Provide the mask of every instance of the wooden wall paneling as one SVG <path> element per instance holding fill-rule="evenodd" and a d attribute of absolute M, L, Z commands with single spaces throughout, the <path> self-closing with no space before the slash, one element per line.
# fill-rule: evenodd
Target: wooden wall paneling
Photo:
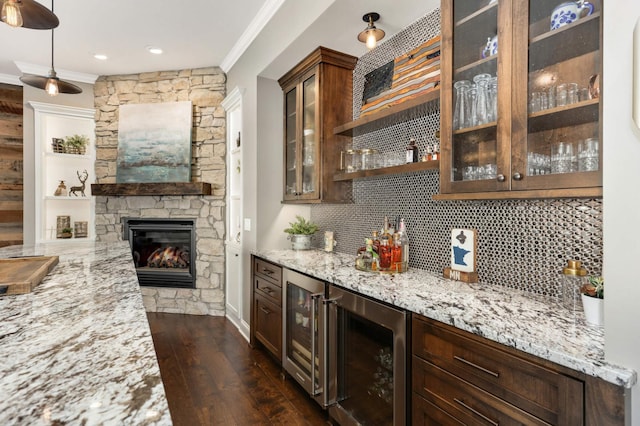
<path fill-rule="evenodd" d="M 16 244 L 21 244 L 23 240 L 22 217 L 23 219 L 23 92 L 22 87 L 5 84 L 0 84 L 0 247 Z"/>

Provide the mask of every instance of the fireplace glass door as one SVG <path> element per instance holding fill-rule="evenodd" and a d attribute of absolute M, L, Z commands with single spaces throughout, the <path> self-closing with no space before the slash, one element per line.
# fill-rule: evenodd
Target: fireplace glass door
<path fill-rule="evenodd" d="M 195 288 L 195 267 L 193 259 L 195 251 L 194 219 L 126 219 L 124 229 L 124 236 L 129 241 L 132 251 L 132 255 L 139 281 L 141 286 L 153 286 L 187 288 Z"/>

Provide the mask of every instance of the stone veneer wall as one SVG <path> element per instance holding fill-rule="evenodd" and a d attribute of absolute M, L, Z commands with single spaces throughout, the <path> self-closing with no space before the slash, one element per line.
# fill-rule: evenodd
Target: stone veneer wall
<path fill-rule="evenodd" d="M 95 170 L 97 183 L 115 183 L 118 140 L 118 112 L 121 104 L 173 102 L 191 100 L 193 107 L 192 153 L 192 181 L 201 181 L 211 183 L 213 188 L 212 196 L 96 196 L 96 236 L 99 241 L 117 241 L 122 239 L 122 217 L 154 218 L 196 218 L 196 289 L 181 289 L 141 287 L 146 311 L 194 314 L 224 315 L 224 280 L 225 260 L 224 256 L 226 152 L 226 113 L 220 104 L 226 95 L 226 76 L 218 67 L 200 69 L 156 72 L 129 75 L 101 76 L 94 85 L 96 116 L 96 161 Z"/>

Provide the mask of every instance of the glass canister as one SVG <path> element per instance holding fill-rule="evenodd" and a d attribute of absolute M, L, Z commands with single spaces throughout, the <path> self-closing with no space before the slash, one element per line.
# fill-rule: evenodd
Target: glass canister
<path fill-rule="evenodd" d="M 378 151 L 374 149 L 367 149 L 369 148 L 360 150 L 361 154 L 361 165 L 363 170 L 372 169 L 376 168 L 377 158 Z"/>
<path fill-rule="evenodd" d="M 599 168 L 599 144 L 597 138 L 589 138 L 580 144 L 578 156 L 579 171 L 597 171 Z"/>
<path fill-rule="evenodd" d="M 349 173 L 358 171 L 362 169 L 361 162 L 362 164 L 361 151 L 359 150 L 349 149 L 341 152 L 341 169 Z"/>
<path fill-rule="evenodd" d="M 473 80 L 476 85 L 477 93 L 476 101 L 475 116 L 473 121 L 475 125 L 480 125 L 485 124 L 491 120 L 489 87 L 492 76 L 490 74 L 482 73 L 473 77 Z"/>
<path fill-rule="evenodd" d="M 587 271 L 578 260 L 568 260 L 567 265 L 562 271 L 562 289 L 561 304 L 567 309 L 572 312 L 578 311 L 582 310 L 582 303 L 580 293 L 581 286 L 586 283 L 587 277 Z"/>

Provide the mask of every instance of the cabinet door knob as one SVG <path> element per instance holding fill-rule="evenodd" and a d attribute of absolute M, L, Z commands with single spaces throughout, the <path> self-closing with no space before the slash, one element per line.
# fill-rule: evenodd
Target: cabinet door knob
<path fill-rule="evenodd" d="M 523 175 L 517 172 L 513 175 L 513 180 L 519 181 L 523 179 Z"/>
<path fill-rule="evenodd" d="M 498 174 L 497 177 L 497 181 L 500 182 L 504 182 L 505 180 L 505 176 L 502 174 Z"/>

